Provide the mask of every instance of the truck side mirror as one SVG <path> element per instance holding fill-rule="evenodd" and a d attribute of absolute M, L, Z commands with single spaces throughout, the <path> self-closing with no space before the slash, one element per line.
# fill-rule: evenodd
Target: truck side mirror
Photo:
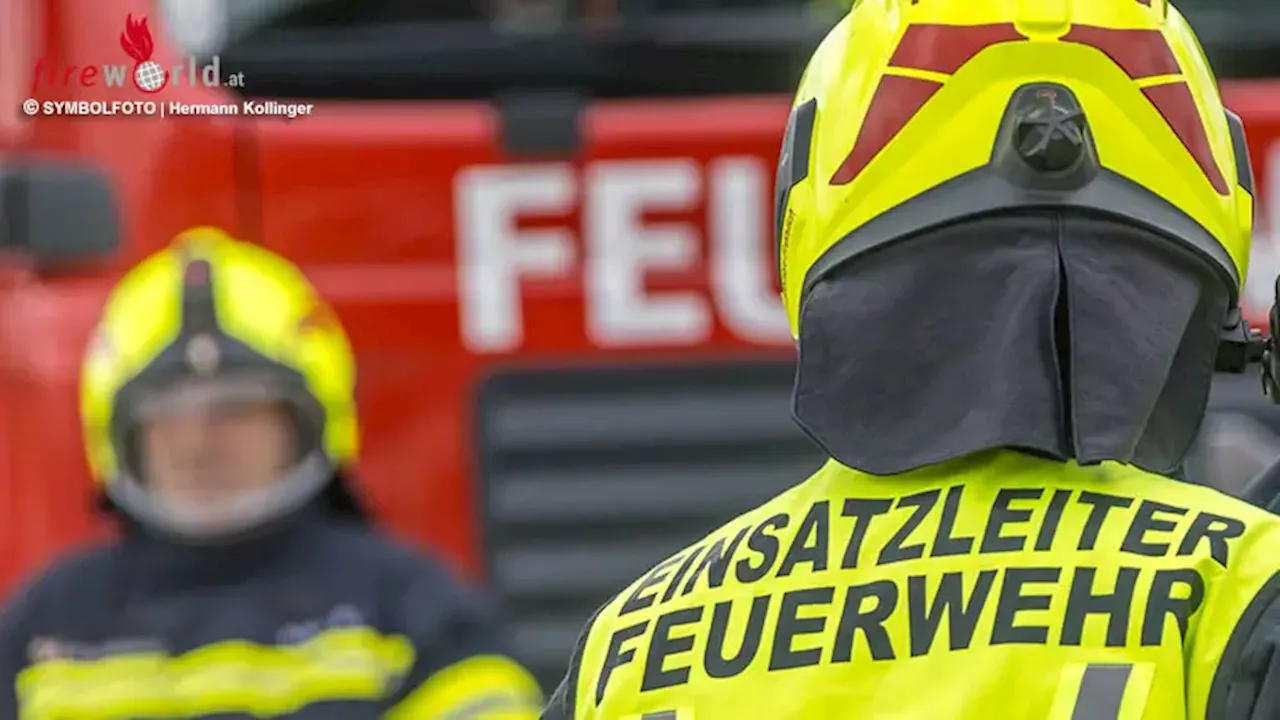
<path fill-rule="evenodd" d="M 39 266 L 56 265 L 100 258 L 116 251 L 121 246 L 121 225 L 118 203 L 110 181 L 104 173 L 79 163 L 39 160 L 0 165 L 0 250 L 16 251 L 29 257 Z"/>

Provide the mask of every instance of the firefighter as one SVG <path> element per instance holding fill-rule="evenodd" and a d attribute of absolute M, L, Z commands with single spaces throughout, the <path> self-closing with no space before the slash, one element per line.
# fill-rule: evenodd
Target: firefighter
<path fill-rule="evenodd" d="M 124 522 L 120 541 L 63 559 L 20 591 L 0 616 L 0 659 L 5 679 L 0 718 L 94 718 L 98 719 L 222 717 L 365 718 L 535 718 L 542 701 L 535 681 L 510 655 L 489 604 L 435 562 L 373 530 L 347 483 L 358 445 L 353 351 L 336 317 L 295 266 L 275 254 L 212 229 L 194 229 L 131 270 L 112 292 L 84 360 L 80 405 L 88 460 L 105 505 Z"/>
<path fill-rule="evenodd" d="M 1228 719 L 1280 718 L 1280 519 L 1205 486 L 1172 479 L 1199 428 L 1223 337 L 1247 338 L 1238 305 L 1250 247 L 1253 184 L 1241 122 L 1225 109 L 1205 58 L 1184 18 L 1164 0 L 1082 0 L 1017 4 L 1004 0 L 862 0 L 819 45 L 801 82 L 783 144 L 777 180 L 777 241 L 783 300 L 799 349 L 793 415 L 831 459 L 809 479 L 661 562 L 603 606 L 588 623 L 544 720 L 694 720 L 875 718 Z"/>

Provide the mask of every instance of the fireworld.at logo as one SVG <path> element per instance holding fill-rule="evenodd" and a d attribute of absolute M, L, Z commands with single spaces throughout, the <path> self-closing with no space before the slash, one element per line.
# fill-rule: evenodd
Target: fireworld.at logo
<path fill-rule="evenodd" d="M 142 17 L 135 21 L 132 15 L 127 15 L 125 30 L 120 36 L 120 45 L 127 55 L 134 59 L 136 63 L 132 75 L 134 83 L 139 90 L 148 93 L 158 92 L 169 82 L 169 73 L 151 58 L 154 51 L 154 43 L 147 25 L 146 17 Z"/>
<path fill-rule="evenodd" d="M 125 18 L 124 29 L 119 38 L 119 45 L 133 64 L 105 63 L 98 65 L 78 65 L 54 66 L 42 58 L 37 61 L 33 73 L 32 94 L 39 90 L 74 87 L 125 87 L 129 85 L 146 94 L 156 93 L 171 85 L 239 88 L 244 86 L 244 73 L 222 73 L 220 58 L 214 55 L 208 62 L 198 63 L 195 57 L 188 56 L 185 61 L 167 69 L 154 59 L 155 43 L 146 16 L 134 16 L 130 14 Z"/>

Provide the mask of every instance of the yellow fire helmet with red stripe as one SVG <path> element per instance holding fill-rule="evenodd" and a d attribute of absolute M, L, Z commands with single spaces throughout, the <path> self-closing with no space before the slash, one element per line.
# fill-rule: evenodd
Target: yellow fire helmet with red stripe
<path fill-rule="evenodd" d="M 800 82 L 780 155 L 776 191 L 776 239 L 782 297 L 800 355 L 792 406 L 798 423 L 837 461 L 867 473 L 891 475 L 996 448 L 1015 448 L 1082 463 L 1118 461 L 1162 473 L 1178 473 L 1204 416 L 1213 370 L 1239 338 L 1254 352 L 1237 305 L 1249 258 L 1254 206 L 1253 183 L 1242 123 L 1225 108 L 1203 51 L 1184 18 L 1165 0 L 860 0 L 817 48 Z"/>
<path fill-rule="evenodd" d="M 1127 218 L 1162 233 L 1211 260 L 1236 294 L 1247 272 L 1253 212 L 1253 184 L 1241 121 L 1225 109 L 1203 51 L 1183 16 L 1165 0 L 859 0 L 816 50 L 797 93 L 780 164 L 776 198 L 778 259 L 785 306 L 795 335 L 807 290 L 848 260 L 937 224 L 1005 208 L 1052 205 L 1075 206 Z M 1097 156 L 1083 159 L 1072 154 L 1072 134 L 1092 137 L 1075 149 Z"/>
<path fill-rule="evenodd" d="M 145 524 L 180 535 L 197 532 L 163 511 L 147 488 L 137 449 L 139 407 L 148 393 L 176 386 L 253 387 L 273 393 L 271 400 L 283 403 L 297 427 L 299 460 L 265 497 L 250 498 L 229 530 L 252 528 L 306 503 L 353 466 L 358 452 L 359 430 L 355 402 L 355 360 L 347 335 L 333 312 L 294 264 L 258 245 L 237 240 L 214 228 L 195 228 L 180 235 L 172 245 L 142 261 L 121 279 L 110 294 L 83 362 L 80 403 L 84 438 L 90 472 L 116 509 Z"/>

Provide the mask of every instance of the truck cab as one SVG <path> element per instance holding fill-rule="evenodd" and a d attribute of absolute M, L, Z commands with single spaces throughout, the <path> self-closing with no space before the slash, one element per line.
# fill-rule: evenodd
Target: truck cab
<path fill-rule="evenodd" d="M 298 262 L 340 314 L 357 350 L 365 439 L 358 484 L 388 528 L 487 583 L 509 609 L 520 655 L 548 686 L 558 678 L 579 628 L 591 611 L 658 559 L 806 476 L 823 458 L 789 419 L 792 344 L 778 298 L 772 252 L 771 184 L 792 90 L 809 52 L 839 15 L 838 5 L 787 0 L 625 0 L 565 3 L 379 0 L 4 0 L 0 42 L 0 504 L 0 584 L 10 585 L 63 549 L 104 532 L 91 507 L 76 407 L 80 357 L 105 295 L 123 270 L 189 227 L 215 224 Z M 1280 136 L 1280 85 L 1254 79 L 1228 85 L 1227 100 L 1245 117 L 1259 164 L 1262 208 L 1269 209 L 1271 156 Z M 49 114 L 43 103 L 144 103 L 233 106 L 265 100 L 314 106 L 306 115 L 217 114 Z M 129 19 L 147 18 L 155 62 L 172 74 L 162 89 L 145 93 L 134 81 L 138 60 L 119 41 Z M 1230 60 L 1235 21 L 1221 19 L 1223 37 L 1205 42 Z M 41 103 L 35 116 L 19 114 L 28 98 Z"/>

